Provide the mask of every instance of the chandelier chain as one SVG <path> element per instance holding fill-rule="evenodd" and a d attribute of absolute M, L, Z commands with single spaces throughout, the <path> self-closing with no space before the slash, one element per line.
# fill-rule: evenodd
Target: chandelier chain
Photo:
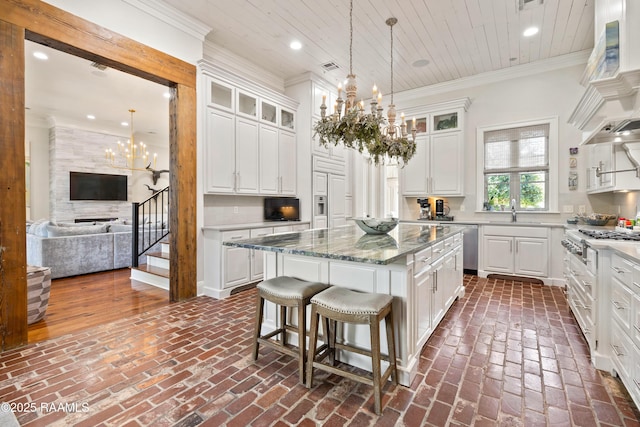
<path fill-rule="evenodd" d="M 353 0 L 350 0 L 350 35 L 349 56 L 349 74 L 352 75 L 353 73 L 352 69 L 353 43 Z"/>
<path fill-rule="evenodd" d="M 394 78 L 393 57 L 393 24 L 394 23 L 390 24 L 391 44 L 390 54 L 391 72 L 391 104 L 394 104 L 393 95 L 394 97 Z"/>

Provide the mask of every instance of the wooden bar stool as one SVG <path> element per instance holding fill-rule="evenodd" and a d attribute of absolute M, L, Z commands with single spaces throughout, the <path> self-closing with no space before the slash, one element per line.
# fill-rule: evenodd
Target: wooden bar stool
<path fill-rule="evenodd" d="M 263 281 L 256 286 L 258 290 L 253 353 L 253 361 L 257 360 L 260 344 L 271 347 L 281 352 L 298 358 L 300 383 L 304 384 L 305 374 L 305 365 L 307 353 L 306 346 L 306 307 L 314 295 L 330 286 L 323 283 L 306 281 L 286 276 L 281 276 Z M 280 306 L 279 328 L 265 335 L 261 335 L 265 300 Z M 297 308 L 297 327 L 287 323 L 287 308 Z M 293 348 L 287 344 L 287 331 L 298 332 L 298 348 Z"/>
<path fill-rule="evenodd" d="M 373 385 L 374 389 L 375 407 L 376 414 L 381 415 L 381 399 L 382 389 L 391 375 L 393 384 L 397 384 L 397 371 L 395 349 L 395 342 L 392 307 L 393 296 L 382 294 L 358 292 L 340 287 L 331 287 L 317 294 L 311 298 L 311 323 L 309 349 L 309 354 L 307 358 L 307 387 L 312 387 L 313 373 L 313 367 L 332 373 L 366 384 Z M 370 329 L 371 351 L 336 342 L 336 322 L 360 324 L 368 324 Z M 335 349 L 345 350 L 368 356 L 372 358 L 372 375 L 358 375 L 335 366 Z M 331 324 L 328 348 L 318 353 L 316 349 L 318 333 L 319 316 L 323 316 Z M 380 347 L 380 321 L 385 320 L 388 348 L 388 356 L 382 355 Z M 389 367 L 381 374 L 381 360 L 389 361 Z M 331 363 L 322 362 L 331 355 Z"/>

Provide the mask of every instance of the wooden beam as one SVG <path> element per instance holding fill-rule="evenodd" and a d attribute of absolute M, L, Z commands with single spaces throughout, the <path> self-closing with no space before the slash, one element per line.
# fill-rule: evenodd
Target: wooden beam
<path fill-rule="evenodd" d="M 191 286 L 197 283 L 197 242 L 196 209 L 196 121 L 195 110 L 188 110 L 196 105 L 196 92 L 194 88 L 183 85 L 177 85 L 172 91 L 172 96 L 170 104 L 170 162 L 171 166 L 170 183 L 170 248 L 171 253 L 170 262 L 170 298 L 172 302 L 191 298 L 197 296 L 197 286 Z"/>
<path fill-rule="evenodd" d="M 0 0 L 0 18 L 26 29 L 27 39 L 115 68 L 162 84 L 177 83 L 195 87 L 195 67 L 190 64 L 95 24 L 38 0 Z"/>
<path fill-rule="evenodd" d="M 24 42 L 25 38 L 44 44 L 168 86 L 173 88 L 174 96 L 171 103 L 170 162 L 172 194 L 171 199 L 171 281 L 170 288 L 171 302 L 195 297 L 197 292 L 196 201 L 196 67 L 38 0 L 0 0 L 0 148 L 3 154 L 0 158 L 0 307 L 0 351 L 25 344 L 27 337 L 26 289 L 25 176 L 25 147 Z"/>
<path fill-rule="evenodd" d="M 24 81 L 25 77 L 24 44 L 24 28 L 0 20 L 0 153 L 0 236 L 0 349 L 11 348 L 26 344 L 27 340 L 26 236 L 25 231 L 26 208 L 25 193 L 25 130 L 24 126 L 25 114 L 24 106 L 25 102 Z"/>

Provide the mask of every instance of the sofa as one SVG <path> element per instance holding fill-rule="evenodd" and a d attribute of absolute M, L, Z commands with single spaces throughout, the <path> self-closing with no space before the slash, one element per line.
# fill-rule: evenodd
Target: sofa
<path fill-rule="evenodd" d="M 52 279 L 123 268 L 131 266 L 132 240 L 131 224 L 120 223 L 56 223 L 49 221 L 39 221 L 30 225 L 27 230 L 27 265 L 50 267 Z M 162 226 L 152 227 L 145 225 L 145 240 L 149 241 L 149 230 L 153 235 L 161 236 L 165 230 Z M 145 263 L 146 255 L 141 255 L 139 263 Z M 158 243 L 149 252 L 159 250 Z"/>

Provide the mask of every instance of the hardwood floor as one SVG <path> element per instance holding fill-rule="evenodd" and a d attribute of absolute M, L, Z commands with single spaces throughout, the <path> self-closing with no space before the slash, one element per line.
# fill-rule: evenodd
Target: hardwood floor
<path fill-rule="evenodd" d="M 53 280 L 51 286 L 49 305 L 45 317 L 41 320 L 29 326 L 28 333 L 28 342 L 32 343 L 61 336 L 69 333 L 79 331 L 94 326 L 109 323 L 130 316 L 140 314 L 169 304 L 169 292 L 147 284 L 130 280 L 130 268 L 116 270 Z"/>

